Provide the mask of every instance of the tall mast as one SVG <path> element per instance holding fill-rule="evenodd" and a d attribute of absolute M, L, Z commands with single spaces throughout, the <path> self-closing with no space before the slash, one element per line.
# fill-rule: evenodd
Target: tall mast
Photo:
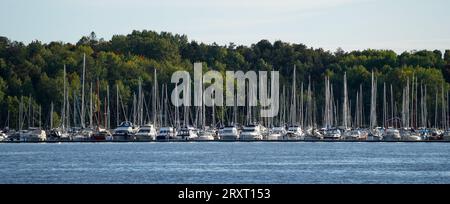
<path fill-rule="evenodd" d="M 438 128 L 438 124 L 437 119 L 438 113 L 437 108 L 438 110 L 438 87 L 436 87 L 435 104 L 435 114 L 434 127 L 437 128 Z"/>
<path fill-rule="evenodd" d="M 140 126 L 143 125 L 143 112 L 144 114 L 143 105 L 143 98 L 142 87 L 142 83 L 141 79 L 139 79 L 138 94 L 138 110 L 137 115 L 138 113 L 138 124 L 136 124 Z"/>
<path fill-rule="evenodd" d="M 53 102 L 51 102 L 50 118 L 50 130 L 54 129 L 53 128 Z"/>
<path fill-rule="evenodd" d="M 109 129 L 107 127 L 107 99 L 105 96 L 104 101 L 104 115 L 103 113 L 104 117 L 104 125 L 105 129 Z"/>
<path fill-rule="evenodd" d="M 81 127 L 84 128 L 85 126 L 84 109 L 84 103 L 85 105 L 84 98 L 85 98 L 84 93 L 85 95 L 84 91 L 85 77 L 85 62 L 86 56 L 84 52 L 83 54 L 83 62 L 82 79 L 82 88 L 81 105 Z"/>
<path fill-rule="evenodd" d="M 156 127 L 157 117 L 157 89 L 158 91 L 157 78 L 156 69 L 154 69 L 154 85 L 153 89 L 154 87 L 153 95 L 154 93 L 153 102 L 153 123 Z"/>
<path fill-rule="evenodd" d="M 116 83 L 116 126 L 119 126 L 120 117 L 119 116 L 119 90 L 118 83 Z"/>
<path fill-rule="evenodd" d="M 65 114 L 66 112 L 65 118 L 66 116 L 65 122 L 66 120 L 66 126 L 64 127 L 69 128 L 70 124 L 70 109 L 69 94 L 69 89 L 67 84 L 66 86 L 66 93 L 65 97 L 66 103 L 66 109 Z"/>
<path fill-rule="evenodd" d="M 442 128 L 445 129 L 446 127 L 447 122 L 446 121 L 446 116 L 445 95 L 446 95 L 444 89 L 444 83 L 442 83 L 442 96 L 441 98 L 442 102 L 441 100 L 442 106 L 441 105 L 442 109 L 441 108 L 442 115 Z"/>
<path fill-rule="evenodd" d="M 63 72 L 63 104 L 61 117 L 62 123 L 62 127 L 63 131 L 65 128 L 65 124 L 66 114 L 65 115 L 66 107 L 66 97 L 67 93 L 65 92 L 67 92 L 66 87 L 66 66 L 64 63 Z"/>
<path fill-rule="evenodd" d="M 167 85 L 165 84 L 163 84 L 163 95 L 164 103 L 163 101 L 164 109 L 164 126 L 167 126 L 168 122 L 167 119 L 168 115 L 167 114 L 168 110 L 167 112 L 168 107 L 167 100 Z"/>
<path fill-rule="evenodd" d="M 356 98 L 355 113 L 355 122 L 354 120 L 355 126 L 359 128 L 360 127 L 359 124 L 360 124 L 359 121 L 359 110 L 360 112 L 359 107 L 359 90 L 356 94 Z"/>
<path fill-rule="evenodd" d="M 419 127 L 418 126 L 418 109 L 417 104 L 418 106 L 418 77 L 416 77 L 415 80 L 415 91 L 414 108 L 414 118 L 415 128 Z"/>
<path fill-rule="evenodd" d="M 175 101 L 175 118 L 174 116 L 175 124 L 176 124 L 175 127 L 178 128 L 179 128 L 179 118 L 178 120 L 179 112 L 178 99 L 178 95 L 177 98 Z M 175 86 L 175 93 L 178 93 L 177 88 L 177 86 Z"/>
<path fill-rule="evenodd" d="M 415 81 L 415 77 L 413 73 L 411 84 L 411 89 L 410 94 L 411 94 L 409 107 L 410 109 L 409 114 L 410 127 L 413 127 L 414 125 L 414 98 L 415 100 L 414 90 L 415 84 L 414 86 Z"/>
<path fill-rule="evenodd" d="M 99 95 L 99 88 L 100 90 L 99 84 L 99 80 L 97 77 L 97 125 L 99 128 L 101 124 L 101 120 L 100 111 L 101 113 L 100 101 L 101 99 Z"/>
<path fill-rule="evenodd" d="M 76 94 L 74 90 L 73 92 L 73 125 L 75 128 L 77 124 L 76 123 L 76 108 L 77 110 L 76 105 Z"/>
<path fill-rule="evenodd" d="M 212 108 L 212 127 L 214 128 L 216 127 L 215 112 L 215 96 L 212 100 L 213 105 Z"/>
<path fill-rule="evenodd" d="M 110 129 L 110 108 L 109 104 L 110 100 L 109 91 L 109 84 L 107 84 L 107 97 L 106 104 L 107 108 L 106 115 L 107 116 L 106 119 L 107 123 L 106 121 L 106 128 L 109 129 Z"/>
<path fill-rule="evenodd" d="M 347 82 L 346 71 L 344 74 L 344 88 L 343 111 L 343 126 L 347 129 L 349 125 L 348 123 L 349 119 L 349 112 L 348 107 L 349 109 L 348 99 L 347 86 Z"/>
<path fill-rule="evenodd" d="M 206 125 L 206 109 L 205 104 L 203 100 L 204 99 L 201 99 L 202 103 L 202 118 L 201 116 L 202 120 L 202 128 L 204 129 Z M 201 88 L 203 94 L 203 83 L 201 83 Z"/>
<path fill-rule="evenodd" d="M 450 118 L 448 118 L 448 111 L 449 113 L 448 108 L 449 93 L 447 89 L 447 100 L 445 104 L 445 107 L 448 107 L 444 110 L 446 111 L 445 114 L 447 118 L 446 121 L 448 123 L 445 123 L 446 126 L 445 127 L 446 131 L 448 129 L 450 124 L 449 123 Z"/>
<path fill-rule="evenodd" d="M 372 71 L 372 76 L 371 85 L 372 83 L 371 90 L 371 102 L 370 119 L 370 128 L 372 129 L 377 126 L 376 109 L 376 79 L 374 78 L 374 74 Z"/>
<path fill-rule="evenodd" d="M 297 110 L 296 103 L 296 70 L 296 65 L 294 65 L 293 76 L 292 94 L 291 99 L 292 97 L 291 112 L 291 124 L 294 125 L 295 125 L 296 121 Z"/>
<path fill-rule="evenodd" d="M 90 128 L 93 128 L 94 127 L 93 120 L 93 91 L 92 89 L 93 85 L 91 81 L 90 86 L 90 100 L 89 115 L 89 120 Z M 82 122 L 82 126 L 83 128 L 83 124 Z M 83 118 L 82 116 L 81 118 Z"/>
<path fill-rule="evenodd" d="M 386 84 L 384 81 L 383 86 L 383 124 L 382 122 L 384 128 L 385 127 L 386 129 L 387 124 L 386 126 L 387 115 L 387 111 L 386 96 Z"/>
<path fill-rule="evenodd" d="M 236 106 L 237 100 L 237 94 L 236 94 L 233 92 L 234 101 L 233 106 L 233 125 L 236 125 L 237 123 L 237 104 Z"/>
<path fill-rule="evenodd" d="M 390 99 L 391 105 L 391 117 L 392 125 L 391 123 L 392 127 L 396 126 L 394 124 L 394 108 L 395 110 L 394 104 L 393 91 L 393 87 L 391 83 L 390 85 L 390 89 L 391 101 Z"/>
<path fill-rule="evenodd" d="M 428 125 L 428 117 L 427 102 L 427 87 L 425 84 L 424 91 L 424 106 L 423 104 L 424 108 L 424 122 L 426 128 Z"/>
<path fill-rule="evenodd" d="M 311 84 L 310 75 L 308 78 L 308 82 L 307 105 L 307 125 L 308 127 L 312 127 L 312 114 L 313 110 L 312 103 L 312 99 Z"/>
<path fill-rule="evenodd" d="M 359 91 L 360 91 L 359 94 L 360 105 L 359 112 L 360 127 L 361 127 L 366 124 L 365 121 L 364 106 L 364 102 L 363 93 L 362 84 L 360 84 Z"/>
<path fill-rule="evenodd" d="M 301 86 L 300 101 L 300 108 L 299 106 L 300 112 L 300 116 L 299 121 L 300 119 L 300 124 L 299 124 L 302 128 L 304 124 L 303 125 L 304 121 L 304 116 L 303 112 L 304 108 L 303 104 L 304 106 L 303 96 L 304 92 L 303 94 L 303 82 L 302 80 Z"/>

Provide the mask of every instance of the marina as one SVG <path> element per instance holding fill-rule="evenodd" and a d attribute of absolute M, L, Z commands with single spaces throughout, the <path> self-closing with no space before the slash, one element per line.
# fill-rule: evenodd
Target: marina
<path fill-rule="evenodd" d="M 278 109 L 270 109 L 271 117 L 262 115 L 262 107 L 257 105 L 254 97 L 256 93 L 249 84 L 243 95 L 239 96 L 239 90 L 232 94 L 232 103 L 225 106 L 217 106 L 213 99 L 211 103 L 199 98 L 207 88 L 202 80 L 196 82 L 201 94 L 196 94 L 194 101 L 200 101 L 200 105 L 194 106 L 189 105 L 191 98 L 178 99 L 174 100 L 174 94 L 179 94 L 178 90 L 189 90 L 189 84 L 174 85 L 173 93 L 169 95 L 170 84 L 159 82 L 156 68 L 153 73 L 153 83 L 150 89 L 145 89 L 141 79 L 137 80 L 137 91 L 133 93 L 130 105 L 124 105 L 118 83 L 114 94 L 110 92 L 109 85 L 102 88 L 98 80 L 85 85 L 86 57 L 83 53 L 82 65 L 81 92 L 79 98 L 74 91 L 71 102 L 69 97 L 70 89 L 66 82 L 66 66 L 63 67 L 63 95 L 60 120 L 56 124 L 53 118 L 55 114 L 54 103 L 50 104 L 49 122 L 43 125 L 40 106 L 37 114 L 31 102 L 33 97 L 28 97 L 28 111 L 23 96 L 18 107 L 19 111 L 17 124 L 18 130 L 10 129 L 8 124 L 1 133 L 0 142 L 105 142 L 192 141 L 303 141 L 390 142 L 411 142 L 450 141 L 450 122 L 448 104 L 448 92 L 443 85 L 435 88 L 434 122 L 429 114 L 427 102 L 431 96 L 427 93 L 427 87 L 418 82 L 417 77 L 408 78 L 402 90 L 401 111 L 393 96 L 394 90 L 390 85 L 390 99 L 385 81 L 382 85 L 382 98 L 377 97 L 380 84 L 372 71 L 369 101 L 364 101 L 362 83 L 359 86 L 353 106 L 349 97 L 346 72 L 344 72 L 341 86 L 333 85 L 329 76 L 324 78 L 323 98 L 311 88 L 316 84 L 309 79 L 305 87 L 303 82 L 298 85 L 295 65 L 292 70 L 292 84 L 288 84 L 289 92 L 284 84 L 278 99 Z M 342 87 L 342 96 L 336 96 L 336 87 Z M 316 107 L 318 98 L 323 99 L 323 107 Z M 194 69 L 201 67 L 201 63 L 194 63 Z M 370 105 L 368 111 L 364 111 L 365 104 Z M 115 102 L 109 99 L 115 94 Z M 270 91 L 278 88 L 271 86 Z M 87 85 L 89 91 L 84 92 Z M 100 92 L 101 88 L 107 92 Z M 237 99 L 243 97 L 242 102 Z M 11 123 L 8 117 L 7 124 Z"/>

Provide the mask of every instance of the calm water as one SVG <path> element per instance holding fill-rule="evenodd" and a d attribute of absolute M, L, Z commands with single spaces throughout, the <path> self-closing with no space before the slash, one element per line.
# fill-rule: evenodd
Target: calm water
<path fill-rule="evenodd" d="M 73 143 L 51 144 L 0 144 L 0 183 L 450 183 L 450 143 L 256 143 L 211 143 Z"/>

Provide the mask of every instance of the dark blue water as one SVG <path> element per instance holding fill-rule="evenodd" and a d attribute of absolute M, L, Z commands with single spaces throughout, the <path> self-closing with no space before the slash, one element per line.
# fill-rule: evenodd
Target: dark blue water
<path fill-rule="evenodd" d="M 209 143 L 73 143 L 51 144 L 0 144 L 0 183 L 450 183 L 450 143 L 256 143 Z"/>

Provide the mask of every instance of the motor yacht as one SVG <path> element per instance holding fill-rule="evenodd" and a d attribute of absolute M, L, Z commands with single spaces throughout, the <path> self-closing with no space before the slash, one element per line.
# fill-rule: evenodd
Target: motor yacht
<path fill-rule="evenodd" d="M 121 123 L 120 124 L 116 129 L 115 128 L 112 135 L 114 139 L 115 140 L 119 141 L 128 140 L 132 139 L 137 130 L 134 126 L 130 121 L 125 121 Z"/>
<path fill-rule="evenodd" d="M 177 136 L 177 134 L 175 128 L 171 127 L 162 127 L 159 129 L 159 133 L 157 135 L 156 140 L 159 141 L 166 141 L 178 139 Z"/>
<path fill-rule="evenodd" d="M 235 126 L 226 126 L 218 130 L 218 136 L 220 140 L 239 140 L 240 136 L 240 132 L 238 128 Z"/>
<path fill-rule="evenodd" d="M 244 126 L 240 135 L 240 140 L 262 140 L 263 138 L 263 126 L 258 124 L 259 125 L 250 125 Z"/>
<path fill-rule="evenodd" d="M 147 125 L 140 126 L 138 131 L 137 132 L 134 137 L 135 140 L 142 141 L 155 140 L 157 135 L 157 131 L 153 124 L 145 124 Z"/>
<path fill-rule="evenodd" d="M 267 138 L 267 140 L 283 140 L 283 139 L 287 133 L 287 131 L 285 127 L 274 127 L 272 128 L 271 128 Z"/>

